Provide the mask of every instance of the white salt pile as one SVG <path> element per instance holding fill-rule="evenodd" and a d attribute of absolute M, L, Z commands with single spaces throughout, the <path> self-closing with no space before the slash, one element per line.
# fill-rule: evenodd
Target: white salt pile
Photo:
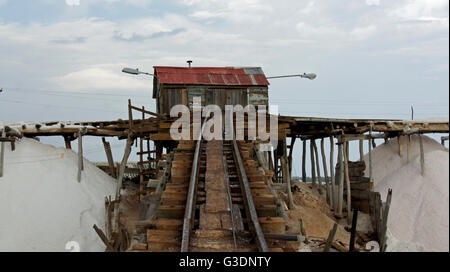
<path fill-rule="evenodd" d="M 12 151 L 9 143 L 5 144 L 5 156 L 4 175 L 0 179 L 0 251 L 66 251 L 66 246 L 78 243 L 80 251 L 104 251 L 105 247 L 93 228 L 94 223 L 104 230 L 105 218 L 104 197 L 108 195 L 114 195 L 115 183 L 113 179 L 108 176 L 88 161 L 84 159 L 84 168 L 80 184 L 77 180 L 77 154 L 70 150 L 42 144 L 32 139 L 22 139 L 16 143 L 16 150 Z"/>
<path fill-rule="evenodd" d="M 449 154 L 446 148 L 430 138 L 423 136 L 423 143 L 425 155 L 425 176 L 421 175 L 419 140 L 418 136 L 412 136 L 411 141 L 410 161 L 408 164 L 406 151 L 407 138 L 403 136 L 403 157 L 399 156 L 397 138 L 377 147 L 373 153 L 373 172 L 376 191 L 380 192 L 384 201 L 388 190 L 392 187 L 393 193 L 388 224 L 391 233 L 398 241 L 409 243 L 409 248 L 396 245 L 397 250 L 404 250 L 419 249 L 421 244 L 427 251 L 449 251 Z M 366 163 L 368 166 L 368 156 L 366 155 Z M 420 245 L 411 247 L 412 244 Z"/>

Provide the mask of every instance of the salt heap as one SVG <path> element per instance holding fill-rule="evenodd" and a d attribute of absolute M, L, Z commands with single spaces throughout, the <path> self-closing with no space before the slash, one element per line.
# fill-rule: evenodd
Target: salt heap
<path fill-rule="evenodd" d="M 389 214 L 388 227 L 392 235 L 397 239 L 403 242 L 422 245 L 426 251 L 449 251 L 449 150 L 427 136 L 422 136 L 425 156 L 425 176 L 421 175 L 419 136 L 411 136 L 410 162 L 407 158 L 407 140 L 406 136 L 402 138 L 403 154 L 400 158 L 397 138 L 390 141 L 386 144 L 382 144 L 373 150 L 373 171 L 375 190 L 381 193 L 383 201 L 385 200 L 388 189 L 393 188 L 393 195 Z M 397 247 L 397 250 L 408 250 L 408 248 Z M 368 166 L 368 155 L 365 159 Z M 421 248 L 419 246 L 413 248 Z"/>
<path fill-rule="evenodd" d="M 115 184 L 114 180 L 88 161 L 84 159 L 84 168 L 80 184 L 77 180 L 77 154 L 71 150 L 64 149 L 42 144 L 35 140 L 25 138 L 16 142 L 16 150 L 12 152 L 9 143 L 5 143 L 5 156 L 4 175 L 0 179 L 0 251 L 66 251 L 66 245 L 71 241 L 78 243 L 80 251 L 104 251 L 105 247 L 93 228 L 94 223 L 104 230 L 105 218 L 104 197 L 115 193 Z"/>

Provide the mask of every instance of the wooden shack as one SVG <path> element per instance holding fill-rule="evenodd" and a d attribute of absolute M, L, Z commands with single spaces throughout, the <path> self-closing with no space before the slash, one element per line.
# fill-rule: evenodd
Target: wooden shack
<path fill-rule="evenodd" d="M 182 104 L 188 106 L 192 109 L 193 101 L 193 97 L 200 97 L 202 102 L 202 106 L 213 104 L 220 106 L 223 111 L 226 105 L 241 105 L 244 107 L 248 105 L 268 105 L 268 88 L 269 82 L 260 67 L 245 67 L 241 68 L 235 67 L 178 67 L 154 66 L 154 73 L 153 97 L 156 101 L 157 112 L 163 114 L 170 114 L 171 108 L 175 105 Z"/>

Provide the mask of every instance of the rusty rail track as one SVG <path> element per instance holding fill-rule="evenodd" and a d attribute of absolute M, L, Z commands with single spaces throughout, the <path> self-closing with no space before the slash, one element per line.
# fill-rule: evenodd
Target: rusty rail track
<path fill-rule="evenodd" d="M 190 179 L 187 199 L 184 219 L 183 226 L 182 239 L 181 248 L 181 252 L 188 252 L 189 250 L 190 235 L 192 228 L 194 217 L 196 200 L 196 196 L 198 181 L 199 164 L 200 154 L 200 148 L 202 144 L 202 140 L 200 138 L 197 142 L 193 160 Z"/>
<path fill-rule="evenodd" d="M 244 193 L 243 195 L 245 202 L 244 206 L 250 220 L 250 224 L 256 238 L 259 250 L 263 252 L 268 252 L 269 250 L 261 227 L 259 223 L 258 217 L 251 192 L 248 180 L 246 174 L 245 170 L 238 146 L 235 139 L 233 141 L 233 151 L 235 159 L 236 164 L 238 168 L 238 173 L 241 185 L 241 188 Z"/>

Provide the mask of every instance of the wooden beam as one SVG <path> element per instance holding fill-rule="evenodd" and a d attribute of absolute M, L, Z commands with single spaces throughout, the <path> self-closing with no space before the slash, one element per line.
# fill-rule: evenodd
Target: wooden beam
<path fill-rule="evenodd" d="M 445 141 L 448 141 L 449 140 L 449 136 L 442 136 L 441 139 L 441 143 L 444 147 L 445 145 Z"/>
<path fill-rule="evenodd" d="M 329 205 L 331 205 L 331 200 L 330 202 L 331 196 L 330 198 L 331 192 L 331 190 L 328 177 L 328 170 L 326 158 L 325 154 L 324 139 L 323 137 L 321 140 L 321 153 L 323 165 L 324 174 L 326 190 L 326 200 Z"/>
<path fill-rule="evenodd" d="M 423 135 L 419 134 L 420 153 L 421 172 L 421 175 L 424 176 L 425 176 L 425 163 L 424 152 L 422 136 Z"/>
<path fill-rule="evenodd" d="M 411 159 L 411 135 L 407 135 L 407 162 L 409 163 Z"/>
<path fill-rule="evenodd" d="M 293 199 L 291 187 L 291 179 L 289 171 L 289 168 L 286 161 L 286 156 L 284 155 L 282 155 L 280 159 L 281 159 L 282 171 L 283 177 L 283 181 L 287 186 L 286 190 L 288 195 L 288 202 L 289 209 L 293 209 L 294 208 L 294 204 Z"/>
<path fill-rule="evenodd" d="M 311 172 L 312 184 L 313 188 L 315 188 L 317 187 L 316 180 L 316 171 L 315 167 L 316 167 L 315 163 L 314 152 L 314 146 L 313 141 L 315 140 L 310 140 L 310 149 L 311 167 Z"/>
<path fill-rule="evenodd" d="M 110 244 L 107 237 L 101 229 L 97 227 L 98 226 L 94 224 L 93 228 L 99 236 L 103 243 L 104 243 L 106 247 L 106 251 L 109 252 L 113 250 L 113 248 Z"/>
<path fill-rule="evenodd" d="M 334 155 L 334 151 L 335 147 L 334 142 L 334 136 L 330 136 L 330 165 L 331 185 L 331 196 L 330 200 L 331 208 L 335 210 L 337 206 L 337 198 L 335 184 L 336 186 L 335 179 L 335 174 Z"/>
<path fill-rule="evenodd" d="M 339 137 L 338 146 L 338 152 L 339 172 L 339 180 L 338 199 L 338 204 L 337 215 L 342 218 L 343 198 L 343 194 L 344 174 L 344 157 L 343 159 L 344 150 L 343 146 L 342 139 L 343 138 Z"/>
<path fill-rule="evenodd" d="M 78 171 L 77 178 L 78 182 L 81 182 L 81 176 L 82 172 L 84 169 L 83 155 L 82 138 L 84 131 L 81 127 L 78 131 Z"/>
<path fill-rule="evenodd" d="M 289 173 L 292 173 L 292 169 L 293 153 L 294 146 L 296 139 L 296 137 L 291 137 L 291 142 L 289 148 L 289 154 L 288 158 L 289 166 Z"/>
<path fill-rule="evenodd" d="M 348 152 L 344 152 L 344 159 L 345 179 L 346 184 L 347 206 L 347 222 L 350 226 L 351 220 L 351 216 L 350 218 L 351 212 L 351 195 L 350 180 L 349 175 L 348 158 Z M 344 149 L 346 149 L 347 151 L 349 143 L 348 142 L 344 142 Z"/>
<path fill-rule="evenodd" d="M 71 137 L 69 136 L 64 136 L 65 146 L 66 149 L 72 149 L 71 144 Z"/>
<path fill-rule="evenodd" d="M 113 157 L 110 145 L 110 143 L 105 140 L 105 137 L 102 137 L 102 140 L 104 147 L 107 159 L 108 162 L 111 175 L 113 178 L 117 178 L 116 174 L 116 170 L 115 170 Z"/>
<path fill-rule="evenodd" d="M 117 237 L 119 230 L 120 232 L 119 225 L 119 208 L 120 198 L 121 194 L 120 193 L 122 186 L 125 169 L 129 156 L 131 152 L 131 147 L 133 142 L 132 138 L 132 134 L 130 134 L 127 139 L 127 140 L 122 161 L 119 168 L 119 175 L 118 173 L 116 192 L 114 203 L 113 224 L 113 236 Z"/>
<path fill-rule="evenodd" d="M 316 166 L 317 175 L 318 187 L 320 194 L 322 191 L 322 183 L 320 169 L 320 163 L 319 158 L 317 145 L 315 140 L 313 140 L 312 143 L 313 143 Z"/>
<path fill-rule="evenodd" d="M 0 145 L 1 145 L 0 150 L 0 177 L 3 177 L 4 169 L 4 159 L 5 147 L 5 143 L 3 140 Z M 6 138 L 6 133 L 3 129 L 2 134 L 3 139 L 5 136 Z"/>
<path fill-rule="evenodd" d="M 306 182 L 307 177 L 306 170 L 306 140 L 303 140 L 302 142 L 303 146 L 302 151 L 302 182 Z"/>
<path fill-rule="evenodd" d="M 323 251 L 325 252 L 329 252 L 330 247 L 333 242 L 337 229 L 338 225 L 336 222 L 333 226 L 332 230 L 330 232 Z"/>
<path fill-rule="evenodd" d="M 372 126 L 370 126 L 369 137 L 369 170 L 369 174 L 370 182 L 373 182 L 373 166 L 372 149 L 372 145 L 374 142 L 375 141 L 371 138 L 372 136 Z"/>
<path fill-rule="evenodd" d="M 364 151 L 363 144 L 364 146 L 364 141 L 365 140 L 361 139 L 359 141 L 359 148 L 360 160 L 361 162 L 364 161 Z"/>
<path fill-rule="evenodd" d="M 381 228 L 382 234 L 381 232 L 380 250 L 381 252 L 385 252 L 386 248 L 386 236 L 387 228 L 388 218 L 390 207 L 391 202 L 392 198 L 392 189 L 389 189 L 388 192 L 386 202 L 383 209 L 382 214 L 382 223 Z"/>

